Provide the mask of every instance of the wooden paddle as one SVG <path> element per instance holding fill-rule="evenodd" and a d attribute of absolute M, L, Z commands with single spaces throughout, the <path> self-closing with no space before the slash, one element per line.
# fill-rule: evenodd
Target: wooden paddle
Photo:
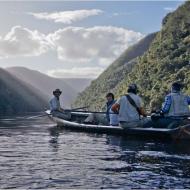
<path fill-rule="evenodd" d="M 92 113 L 103 114 L 107 114 L 107 112 L 103 112 L 93 111 L 74 111 L 72 112 L 83 113 Z M 117 113 L 108 113 L 111 114 L 119 114 Z"/>
<path fill-rule="evenodd" d="M 76 111 L 82 109 L 88 108 L 90 106 L 85 106 L 87 107 L 81 107 L 70 109 L 66 109 L 63 111 L 71 111 L 69 112 Z M 82 111 L 81 110 L 81 112 L 82 112 Z M 83 110 L 83 112 L 84 112 L 84 111 Z"/>
<path fill-rule="evenodd" d="M 51 115 L 53 115 L 51 113 L 49 114 L 48 113 L 44 114 L 35 116 L 28 117 L 24 119 L 33 119 L 46 116 Z"/>
<path fill-rule="evenodd" d="M 33 119 L 46 116 L 51 115 L 53 114 L 49 113 L 45 113 L 45 114 L 34 116 L 29 117 L 25 118 L 22 119 Z M 70 109 L 66 110 L 63 110 L 63 112 L 61 111 L 58 111 L 62 113 L 66 112 L 70 112 L 75 111 L 80 109 L 89 108 L 87 107 L 79 107 L 77 108 Z M 81 112 L 82 112 L 82 111 L 81 110 Z"/>

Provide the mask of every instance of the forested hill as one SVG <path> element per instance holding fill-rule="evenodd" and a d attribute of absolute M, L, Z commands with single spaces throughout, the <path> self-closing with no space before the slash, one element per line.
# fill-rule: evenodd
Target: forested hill
<path fill-rule="evenodd" d="M 150 44 L 154 38 L 156 34 L 157 33 L 154 33 L 147 36 L 141 40 L 136 44 L 130 47 L 119 56 L 99 77 L 95 80 L 91 82 L 91 84 L 86 90 L 79 94 L 75 103 L 76 106 L 80 106 L 84 105 L 89 106 L 93 109 L 98 110 L 96 109 L 101 109 L 102 105 L 104 105 L 105 99 L 105 95 L 109 92 L 115 92 L 115 90 L 120 84 L 120 83 L 131 70 L 133 67 L 137 62 L 137 57 L 142 55 L 149 47 Z"/>
<path fill-rule="evenodd" d="M 170 86 L 173 81 L 180 81 L 185 84 L 184 91 L 190 94 L 190 86 L 188 86 L 190 83 L 190 43 L 190 1 L 187 1 L 175 11 L 172 13 L 170 13 L 163 19 L 161 31 L 157 33 L 154 39 L 146 52 L 135 60 L 136 64 L 132 64 L 132 68 L 124 74 L 124 78 L 114 75 L 115 71 L 112 68 L 118 69 L 114 66 L 114 62 L 106 72 L 102 73 L 98 79 L 92 82 L 91 86 L 84 91 L 78 98 L 76 102 L 77 105 L 92 105 L 91 108 L 100 108 L 103 104 L 103 99 L 105 95 L 109 90 L 115 93 L 117 98 L 121 95 L 126 93 L 127 87 L 129 83 L 134 82 L 140 87 L 140 93 L 143 97 L 147 107 L 150 105 L 150 102 L 158 102 L 160 105 L 163 100 L 163 96 L 167 93 Z M 108 76 L 105 81 L 103 76 L 110 72 L 109 78 Z M 127 55 L 122 62 L 128 62 Z M 110 81 L 114 81 L 115 85 L 109 85 Z M 102 88 L 98 87 L 99 84 Z"/>
<path fill-rule="evenodd" d="M 0 115 L 4 115 L 8 114 L 8 115 L 12 114 L 16 114 L 28 112 L 44 111 L 45 107 L 49 106 L 48 105 L 48 102 L 44 99 L 43 95 L 38 92 L 35 88 L 13 76 L 5 70 L 4 69 L 0 69 Z"/>
<path fill-rule="evenodd" d="M 52 93 L 54 89 L 58 88 L 62 90 L 61 101 L 63 105 L 63 107 L 69 108 L 73 102 L 77 95 L 79 91 L 89 85 L 90 81 L 90 79 L 74 79 L 54 78 L 35 70 L 33 70 L 23 67 L 11 67 L 6 69 L 7 71 L 21 80 L 24 81 L 38 89 L 40 93 L 44 94 L 44 98 L 50 99 L 52 97 Z"/>
<path fill-rule="evenodd" d="M 131 82 L 137 83 L 140 88 L 140 92 L 144 98 L 146 105 L 149 106 L 151 101 L 153 104 L 158 103 L 160 106 L 163 98 L 170 89 L 170 86 L 173 81 L 181 81 L 184 85 L 184 91 L 190 95 L 190 1 L 187 1 L 174 12 L 169 14 L 163 19 L 161 31 L 157 34 L 155 38 L 148 51 L 142 56 L 138 60 L 138 64 L 136 64 L 130 73 L 122 82 L 117 89 L 117 96 L 126 92 L 126 86 Z"/>

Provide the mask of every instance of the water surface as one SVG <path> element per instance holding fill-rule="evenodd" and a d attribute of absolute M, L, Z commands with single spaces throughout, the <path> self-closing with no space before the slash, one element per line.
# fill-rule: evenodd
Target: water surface
<path fill-rule="evenodd" d="M 72 132 L 58 128 L 50 121 L 45 117 L 33 119 L 25 119 L 21 118 L 8 118 L 0 120 L 0 188 L 18 188 L 31 189 L 66 188 L 95 189 L 120 188 L 190 188 L 190 147 L 188 142 L 165 142 L 149 140 L 139 140 L 132 138 L 127 138 L 116 136 L 92 134 L 77 132 Z"/>

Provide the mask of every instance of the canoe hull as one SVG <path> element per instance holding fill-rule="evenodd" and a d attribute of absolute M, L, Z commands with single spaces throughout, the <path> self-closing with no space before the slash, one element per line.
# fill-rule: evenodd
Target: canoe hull
<path fill-rule="evenodd" d="M 173 139 L 178 140 L 176 139 L 190 140 L 190 124 L 189 124 L 185 126 L 181 126 L 174 129 L 160 128 L 139 128 L 130 128 L 124 129 L 118 126 L 109 126 L 97 125 L 87 124 L 70 121 L 69 121 L 49 115 L 49 118 L 57 124 L 57 126 L 73 131 L 77 131 L 84 132 L 93 133 L 110 134 L 124 136 L 131 136 L 141 138 L 147 138 L 163 140 L 171 140 Z"/>

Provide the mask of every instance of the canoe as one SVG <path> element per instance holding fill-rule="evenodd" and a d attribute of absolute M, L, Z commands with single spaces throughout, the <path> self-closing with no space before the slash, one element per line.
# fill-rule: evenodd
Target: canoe
<path fill-rule="evenodd" d="M 180 125 L 174 129 L 162 128 L 147 127 L 145 128 L 142 127 L 128 128 L 123 129 L 122 127 L 118 126 L 111 126 L 99 125 L 82 123 L 81 121 L 82 121 L 91 113 L 86 113 L 71 112 L 71 120 L 67 120 L 62 118 L 55 117 L 50 114 L 50 111 L 46 111 L 46 113 L 51 120 L 56 123 L 59 127 L 73 131 L 87 132 L 91 133 L 95 133 L 108 134 L 124 136 L 131 136 L 141 138 L 146 138 L 168 140 L 175 139 L 175 140 L 179 139 L 186 140 L 190 140 L 190 120 L 187 121 L 189 122 L 184 125 Z"/>

